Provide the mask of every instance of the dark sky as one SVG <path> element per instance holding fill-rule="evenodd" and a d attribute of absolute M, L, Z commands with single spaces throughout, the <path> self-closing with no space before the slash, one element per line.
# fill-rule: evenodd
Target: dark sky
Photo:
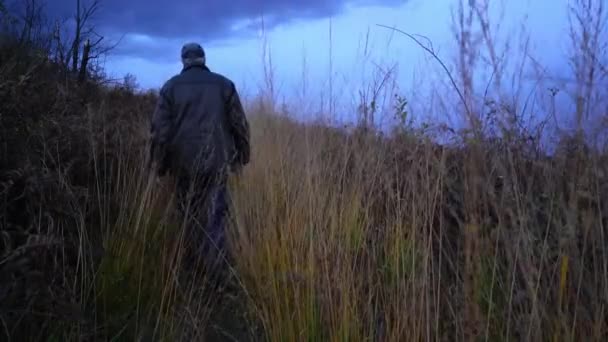
<path fill-rule="evenodd" d="M 219 44 L 231 38 L 252 38 L 260 27 L 261 19 L 263 15 L 265 29 L 269 30 L 281 24 L 286 24 L 296 20 L 307 20 L 339 15 L 349 5 L 359 6 L 374 5 L 392 6 L 402 4 L 408 0 L 217 0 L 177 0 L 165 1 L 143 0 L 99 0 L 99 8 L 91 22 L 99 33 L 108 38 L 106 42 L 118 42 L 120 37 L 120 43 L 113 51 L 114 55 L 145 57 L 145 59 L 164 62 L 175 60 L 175 49 L 187 40 L 195 40 L 207 47 Z M 32 0 L 44 4 L 47 17 L 52 20 L 73 18 L 76 9 L 76 0 Z M 31 0 L 7 0 L 8 4 L 19 5 Z M 82 7 L 89 7 L 94 0 L 81 0 Z M 242 25 L 249 20 L 256 24 Z M 136 35 L 147 39 L 135 39 Z"/>
<path fill-rule="evenodd" d="M 268 19 L 268 26 L 286 23 L 296 19 L 307 19 L 324 17 L 339 14 L 346 4 L 363 5 L 393 5 L 402 3 L 406 0 L 216 0 L 182 0 L 162 1 L 140 0 L 100 0 L 101 5 L 96 21 L 105 32 L 122 33 L 138 33 L 160 38 L 178 38 L 194 36 L 207 40 L 215 40 L 233 37 L 247 32 L 234 32 L 231 28 L 238 20 L 258 18 L 263 14 Z M 49 14 L 54 17 L 68 17 L 74 13 L 76 0 L 46 0 Z M 93 0 L 82 0 L 85 5 Z"/>

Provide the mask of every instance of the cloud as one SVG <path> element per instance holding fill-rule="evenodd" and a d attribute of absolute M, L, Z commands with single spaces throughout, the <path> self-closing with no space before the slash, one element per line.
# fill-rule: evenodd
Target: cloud
<path fill-rule="evenodd" d="M 99 0 L 101 4 L 96 20 L 101 30 L 107 33 L 120 34 L 133 33 L 161 39 L 172 39 L 192 36 L 208 41 L 247 35 L 255 31 L 257 25 L 236 25 L 254 18 L 260 18 L 263 14 L 266 19 L 265 23 L 266 29 L 298 19 L 310 19 L 339 14 L 346 5 L 396 5 L 404 2 L 404 0 L 229 0 L 177 0 L 158 2 L 146 0 Z M 50 14 L 55 17 L 67 17 L 73 15 L 76 0 L 47 0 Z M 89 3 L 93 0 L 81 0 L 85 3 Z"/>
<path fill-rule="evenodd" d="M 177 0 L 157 2 L 146 0 L 99 0 L 100 6 L 93 19 L 97 31 L 112 41 L 117 41 L 120 37 L 120 43 L 111 54 L 122 56 L 142 57 L 155 62 L 173 62 L 179 58 L 178 54 L 181 46 L 185 41 L 199 41 L 207 48 L 217 47 L 232 41 L 256 37 L 262 26 L 262 17 L 264 29 L 270 30 L 278 26 L 298 21 L 315 19 L 338 15 L 349 6 L 365 6 L 369 5 L 394 6 L 404 3 L 408 0 L 225 0 Z M 76 0 L 45 0 L 47 11 L 51 18 L 71 18 L 75 12 Z M 90 5 L 93 0 L 81 0 L 84 7 Z"/>

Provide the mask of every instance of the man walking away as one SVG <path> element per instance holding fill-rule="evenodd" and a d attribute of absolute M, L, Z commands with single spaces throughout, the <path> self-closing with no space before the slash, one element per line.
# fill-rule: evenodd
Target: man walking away
<path fill-rule="evenodd" d="M 198 43 L 189 43 L 182 47 L 181 56 L 183 67 L 181 73 L 168 80 L 161 88 L 158 102 L 151 123 L 152 147 L 151 156 L 159 176 L 164 176 L 167 172 L 175 177 L 177 188 L 178 209 L 186 223 L 186 228 L 184 240 L 188 245 L 186 250 L 189 267 L 188 272 L 199 272 L 195 269 L 201 260 L 207 267 L 214 267 L 226 257 L 225 244 L 225 222 L 229 204 L 227 184 L 229 172 L 239 170 L 250 161 L 249 126 L 237 91 L 233 82 L 224 76 L 210 71 L 206 64 L 205 52 Z"/>

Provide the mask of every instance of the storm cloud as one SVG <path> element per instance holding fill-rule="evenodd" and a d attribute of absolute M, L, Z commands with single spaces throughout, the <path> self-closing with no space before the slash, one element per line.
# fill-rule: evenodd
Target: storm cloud
<path fill-rule="evenodd" d="M 148 0 L 100 0 L 101 6 L 95 21 L 104 32 L 116 34 L 136 34 L 165 39 L 171 39 L 187 37 L 197 37 L 208 41 L 224 39 L 247 34 L 257 28 L 252 24 L 238 25 L 265 16 L 265 27 L 270 29 L 274 26 L 299 19 L 311 19 L 337 15 L 348 5 L 362 6 L 369 5 L 398 5 L 405 0 L 202 0 L 178 0 L 153 2 Z M 74 14 L 76 0 L 50 0 L 47 4 L 51 16 L 65 18 Z M 81 0 L 86 4 L 93 0 Z"/>
<path fill-rule="evenodd" d="M 234 39 L 255 38 L 263 23 L 264 29 L 271 30 L 277 26 L 294 22 L 337 16 L 349 7 L 370 6 L 397 6 L 408 0 L 182 0 L 160 1 L 138 0 L 98 0 L 100 7 L 91 21 L 97 32 L 115 42 L 120 38 L 120 44 L 112 51 L 113 55 L 138 57 L 157 62 L 165 62 L 176 61 L 176 52 L 185 41 L 198 41 L 206 47 L 222 45 Z M 76 11 L 76 0 L 36 0 L 45 4 L 45 12 L 51 20 L 70 20 Z M 95 0 L 81 0 L 83 8 L 88 6 Z"/>

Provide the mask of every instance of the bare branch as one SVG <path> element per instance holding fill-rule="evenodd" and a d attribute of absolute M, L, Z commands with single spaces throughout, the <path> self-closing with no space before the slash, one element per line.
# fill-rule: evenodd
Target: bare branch
<path fill-rule="evenodd" d="M 396 28 L 387 26 L 381 24 L 377 24 L 377 26 L 389 29 L 402 34 L 406 36 L 412 40 L 424 50 L 430 54 L 441 66 L 446 73 L 450 80 L 455 90 L 459 96 L 463 104 L 468 115 L 472 115 L 472 113 L 465 98 L 463 94 L 459 88 L 451 73 L 445 64 L 441 59 L 431 48 L 426 46 L 419 41 L 415 36 L 406 32 Z"/>

